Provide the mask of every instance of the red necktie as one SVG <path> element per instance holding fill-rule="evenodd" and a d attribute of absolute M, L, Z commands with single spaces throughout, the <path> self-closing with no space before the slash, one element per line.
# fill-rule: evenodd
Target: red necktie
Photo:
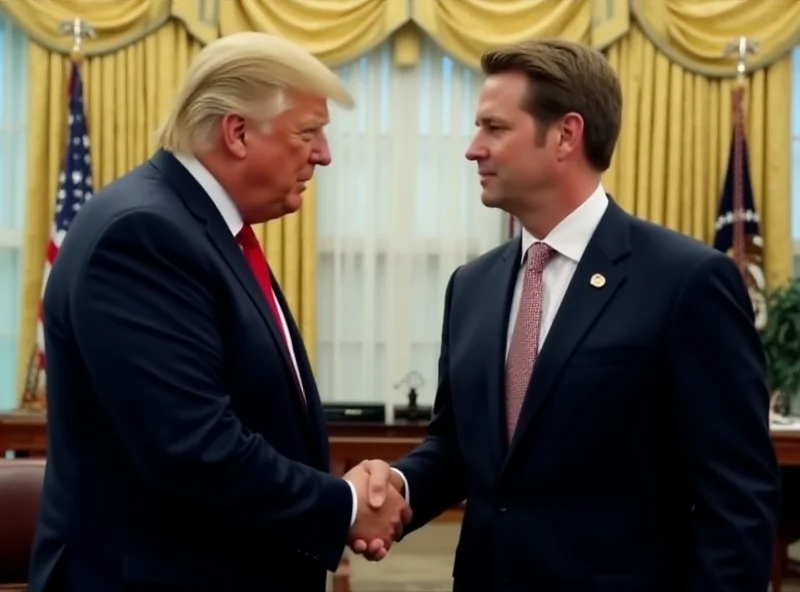
<path fill-rule="evenodd" d="M 266 299 L 268 305 L 275 319 L 282 336 L 286 339 L 280 314 L 271 283 L 271 278 L 268 265 L 264 254 L 252 228 L 250 225 L 244 225 L 238 234 L 237 239 L 242 249 L 244 255 L 250 267 L 253 272 Z"/>
<path fill-rule="evenodd" d="M 291 349 L 284 327 L 272 287 L 269 269 L 264 253 L 251 226 L 245 224 L 237 236 L 237 240 L 248 263 L 258 282 L 276 322 L 287 348 Z M 291 370 L 297 384 L 303 406 L 306 407 L 306 399 L 296 369 L 292 366 Z"/>

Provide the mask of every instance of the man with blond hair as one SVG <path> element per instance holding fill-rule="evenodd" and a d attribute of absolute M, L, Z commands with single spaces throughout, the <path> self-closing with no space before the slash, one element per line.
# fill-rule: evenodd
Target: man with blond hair
<path fill-rule="evenodd" d="M 283 38 L 244 32 L 210 44 L 197 56 L 157 138 L 161 148 L 151 159 L 102 190 L 81 211 L 62 246 L 46 287 L 43 313 L 48 364 L 49 447 L 41 516 L 32 557 L 29 592 L 199 591 L 324 590 L 326 570 L 334 571 L 347 544 L 359 538 L 386 550 L 409 518 L 405 500 L 396 492 L 379 511 L 365 504 L 367 474 L 357 471 L 340 478 L 328 474 L 329 454 L 323 411 L 302 340 L 280 288 L 272 276 L 252 226 L 297 211 L 314 169 L 332 162 L 323 130 L 328 120 L 327 99 L 349 106 L 352 99 L 335 75 L 311 55 Z"/>
<path fill-rule="evenodd" d="M 617 76 L 599 51 L 563 40 L 536 40 L 487 51 L 481 62 L 486 78 L 478 103 L 475 136 L 465 155 L 477 165 L 484 204 L 513 214 L 522 224 L 521 235 L 455 270 L 447 286 L 435 413 L 425 442 L 395 465 L 406 481 L 380 461 L 364 462 L 366 470 L 375 470 L 374 489 L 408 493 L 414 514 L 409 531 L 420 527 L 448 508 L 466 499 L 466 508 L 453 571 L 455 592 L 753 592 L 767 590 L 779 501 L 778 467 L 769 432 L 765 361 L 745 283 L 732 259 L 690 238 L 628 215 L 606 194 L 600 179 L 610 164 L 622 123 L 622 94 Z M 377 559 L 384 553 L 366 549 L 367 557 Z"/>

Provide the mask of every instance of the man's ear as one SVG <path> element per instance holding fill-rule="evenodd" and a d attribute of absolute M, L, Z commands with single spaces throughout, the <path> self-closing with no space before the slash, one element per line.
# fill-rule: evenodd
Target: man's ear
<path fill-rule="evenodd" d="M 221 133 L 221 137 L 223 144 L 231 154 L 239 158 L 244 158 L 246 155 L 246 124 L 244 118 L 237 114 L 233 113 L 224 115 L 220 123 Z"/>
<path fill-rule="evenodd" d="M 582 142 L 584 127 L 584 121 L 581 115 L 577 113 L 568 113 L 556 124 L 559 133 L 558 150 L 558 155 L 559 159 L 565 158 L 580 148 Z"/>

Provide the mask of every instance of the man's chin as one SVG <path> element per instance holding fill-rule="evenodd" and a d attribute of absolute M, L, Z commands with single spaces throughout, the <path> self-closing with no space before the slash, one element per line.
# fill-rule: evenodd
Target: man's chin
<path fill-rule="evenodd" d="M 488 207 L 493 208 L 501 207 L 502 203 L 502 199 L 494 193 L 488 192 L 484 190 L 481 194 L 481 200 L 484 206 Z"/>
<path fill-rule="evenodd" d="M 303 200 L 302 193 L 298 191 L 294 190 L 288 194 L 284 202 L 284 208 L 286 213 L 292 213 L 298 211 L 302 205 Z"/>

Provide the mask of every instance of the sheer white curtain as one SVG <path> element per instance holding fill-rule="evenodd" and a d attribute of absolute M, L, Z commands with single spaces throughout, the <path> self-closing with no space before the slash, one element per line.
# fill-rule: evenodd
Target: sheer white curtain
<path fill-rule="evenodd" d="M 444 55 L 433 43 L 426 39 L 418 67 L 398 69 L 393 63 L 389 44 L 338 70 L 358 102 L 354 111 L 332 110 L 328 132 L 334 164 L 318 172 L 318 380 L 323 401 L 405 403 L 406 387 L 396 391 L 393 387 L 412 370 L 421 374 L 425 382 L 419 390 L 421 404 L 432 403 L 435 393 L 444 293 L 449 276 L 459 265 L 500 243 L 508 230 L 502 213 L 482 206 L 475 164 L 467 162 L 463 154 L 474 132 L 475 106 L 483 77 Z"/>
<path fill-rule="evenodd" d="M 21 305 L 21 282 L 23 217 L 25 198 L 27 145 L 26 141 L 28 72 L 27 63 L 27 37 L 17 28 L 0 11 L 0 411 L 16 407 L 17 394 L 15 390 Z"/>

